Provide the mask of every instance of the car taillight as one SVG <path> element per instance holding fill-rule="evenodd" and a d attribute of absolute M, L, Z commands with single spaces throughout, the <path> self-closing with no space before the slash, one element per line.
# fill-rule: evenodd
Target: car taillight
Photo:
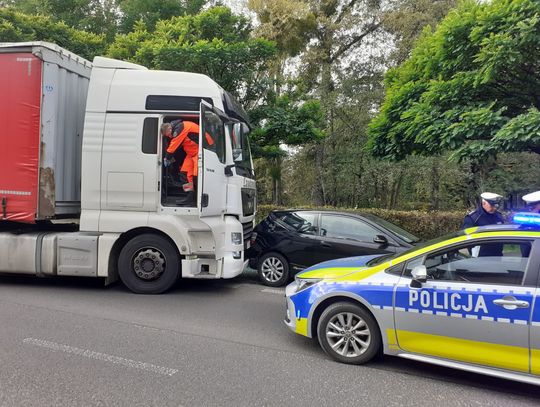
<path fill-rule="evenodd" d="M 250 246 L 253 246 L 255 242 L 257 237 L 257 233 L 255 232 L 253 232 L 250 239 Z"/>

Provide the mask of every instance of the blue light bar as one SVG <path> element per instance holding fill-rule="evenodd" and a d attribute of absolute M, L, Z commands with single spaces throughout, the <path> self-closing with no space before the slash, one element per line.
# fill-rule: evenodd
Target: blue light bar
<path fill-rule="evenodd" d="M 518 213 L 513 216 L 513 223 L 517 224 L 526 225 L 533 225 L 540 226 L 540 214 L 536 213 Z"/>

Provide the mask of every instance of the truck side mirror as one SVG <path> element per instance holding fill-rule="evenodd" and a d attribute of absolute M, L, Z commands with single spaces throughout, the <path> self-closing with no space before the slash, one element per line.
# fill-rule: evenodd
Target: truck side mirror
<path fill-rule="evenodd" d="M 410 286 L 415 288 L 419 288 L 423 286 L 421 285 L 427 281 L 427 270 L 425 266 L 426 265 L 418 265 L 413 268 L 411 272 L 412 280 Z"/>
<path fill-rule="evenodd" d="M 242 162 L 243 159 L 242 154 L 242 149 L 240 148 L 234 148 L 233 151 L 233 160 L 236 162 Z"/>

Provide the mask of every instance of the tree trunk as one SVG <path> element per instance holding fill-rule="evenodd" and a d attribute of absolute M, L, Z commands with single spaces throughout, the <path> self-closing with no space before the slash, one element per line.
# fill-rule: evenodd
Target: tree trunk
<path fill-rule="evenodd" d="M 316 205 L 321 206 L 326 205 L 327 200 L 326 195 L 326 189 L 324 179 L 324 170 L 323 170 L 325 150 L 324 140 L 316 145 L 316 155 L 315 159 L 317 180 L 316 189 L 314 199 Z"/>
<path fill-rule="evenodd" d="M 401 170 L 398 175 L 396 180 L 393 183 L 391 193 L 391 200 L 390 200 L 388 209 L 395 209 L 396 207 L 397 202 L 402 182 L 404 176 L 404 172 L 405 171 Z"/>
<path fill-rule="evenodd" d="M 433 157 L 431 172 L 431 190 L 430 203 L 431 201 L 430 208 L 432 210 L 439 210 L 440 184 L 440 180 L 439 161 L 438 157 Z"/>
<path fill-rule="evenodd" d="M 470 160 L 470 173 L 467 182 L 468 186 L 467 190 L 468 194 L 466 197 L 465 201 L 469 207 L 475 207 L 477 204 L 480 187 L 479 178 L 482 175 L 480 174 L 481 168 L 480 164 L 474 160 Z"/>

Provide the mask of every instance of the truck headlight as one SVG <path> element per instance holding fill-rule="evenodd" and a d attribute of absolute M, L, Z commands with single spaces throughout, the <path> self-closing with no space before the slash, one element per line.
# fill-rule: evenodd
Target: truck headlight
<path fill-rule="evenodd" d="M 240 232 L 232 232 L 231 235 L 231 240 L 232 244 L 237 245 L 239 245 L 243 243 L 242 238 L 242 233 Z"/>

